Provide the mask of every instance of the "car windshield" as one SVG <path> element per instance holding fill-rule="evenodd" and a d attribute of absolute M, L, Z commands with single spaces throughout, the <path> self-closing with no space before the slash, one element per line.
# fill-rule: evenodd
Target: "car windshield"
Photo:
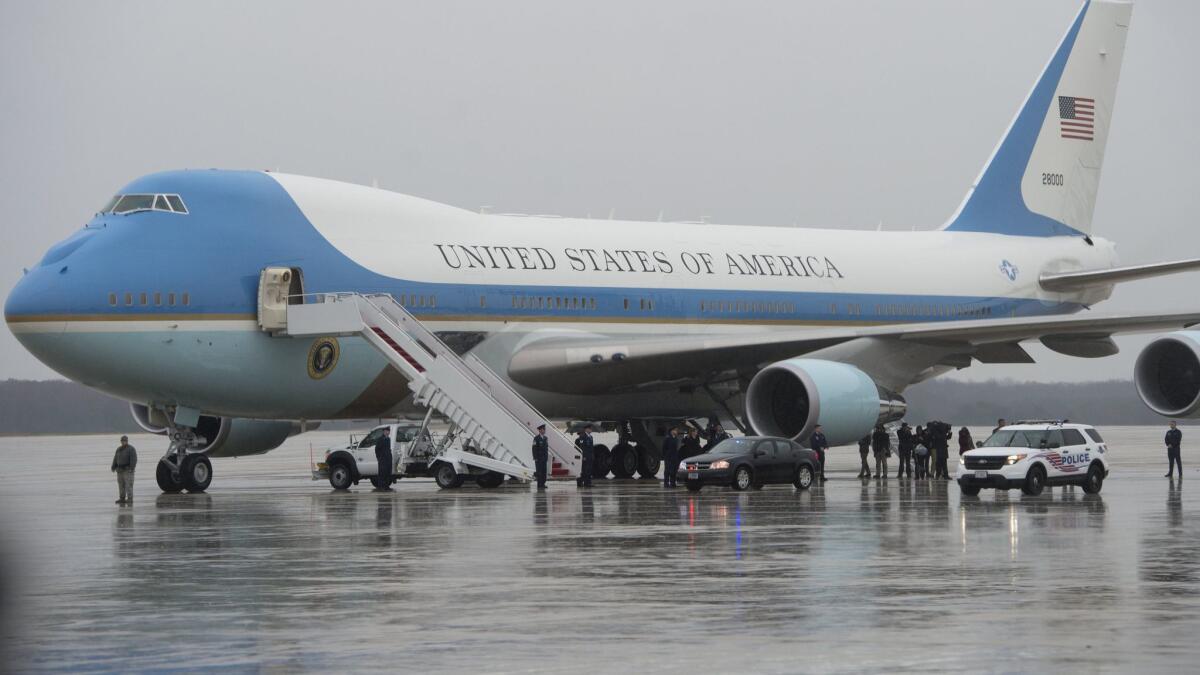
<path fill-rule="evenodd" d="M 1057 430 L 1035 430 L 1003 429 L 993 434 L 984 442 L 983 447 L 1024 447 L 1029 448 L 1052 447 L 1061 447 L 1063 441 L 1061 431 Z"/>
<path fill-rule="evenodd" d="M 724 455 L 732 455 L 747 453 L 753 445 L 754 441 L 744 438 L 731 438 L 722 441 L 707 452 L 707 454 Z"/>

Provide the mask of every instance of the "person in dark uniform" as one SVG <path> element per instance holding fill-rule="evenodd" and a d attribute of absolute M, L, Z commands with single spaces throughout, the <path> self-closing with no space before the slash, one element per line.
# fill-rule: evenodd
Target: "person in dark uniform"
<path fill-rule="evenodd" d="M 860 472 L 857 477 L 860 478 L 870 478 L 871 476 L 869 464 L 867 459 L 871 448 L 871 434 L 868 434 L 858 441 L 861 464 Z"/>
<path fill-rule="evenodd" d="M 929 440 L 929 446 L 935 458 L 934 478 L 949 479 L 947 462 L 948 458 L 948 441 L 953 435 L 952 427 L 948 424 L 940 421 L 934 421 L 927 424 L 925 428 L 926 434 Z"/>
<path fill-rule="evenodd" d="M 1164 477 L 1170 478 L 1175 467 L 1178 466 L 1178 473 L 1180 478 L 1182 478 L 1182 465 L 1180 453 L 1182 433 L 1177 427 L 1177 423 L 1174 420 L 1169 423 L 1169 429 L 1166 433 L 1165 440 L 1169 462 L 1169 467 L 1168 472 Z"/>
<path fill-rule="evenodd" d="M 877 425 L 871 437 L 871 446 L 875 458 L 876 470 L 876 479 L 887 479 L 887 459 L 890 454 L 890 436 L 882 425 Z"/>
<path fill-rule="evenodd" d="M 694 428 L 690 428 L 682 439 L 680 439 L 680 450 L 679 455 L 680 459 L 684 459 L 698 455 L 702 453 L 701 443 L 698 430 Z"/>
<path fill-rule="evenodd" d="M 589 423 L 584 426 L 575 442 L 576 447 L 581 451 L 582 459 L 582 465 L 580 475 L 577 480 L 577 487 L 592 487 L 592 468 L 594 456 L 594 441 L 592 437 L 592 432 L 593 426 Z"/>
<path fill-rule="evenodd" d="M 392 456 L 391 429 L 387 428 L 377 441 L 374 448 L 378 466 L 378 478 L 381 489 L 390 490 L 390 486 L 392 474 Z"/>
<path fill-rule="evenodd" d="M 672 488 L 676 487 L 676 475 L 680 462 L 680 443 L 677 435 L 679 430 L 672 426 L 663 442 L 662 451 L 664 466 L 663 488 Z"/>
<path fill-rule="evenodd" d="M 901 478 L 907 475 L 910 479 L 913 475 L 912 462 L 912 452 L 915 446 L 915 437 L 912 430 L 906 422 L 902 422 L 900 427 L 897 432 L 898 448 L 899 457 L 898 460 L 897 479 Z"/>
<path fill-rule="evenodd" d="M 824 435 L 822 426 L 817 424 L 810 439 L 810 447 L 817 455 L 820 464 L 819 469 L 819 479 L 824 483 L 827 479 L 825 474 L 826 452 L 829 446 L 826 436 Z"/>
<path fill-rule="evenodd" d="M 997 426 L 993 429 L 992 433 L 995 433 L 1007 425 L 1006 419 L 1000 418 L 997 422 Z"/>
<path fill-rule="evenodd" d="M 545 433 L 546 426 L 544 423 L 537 426 L 537 434 L 533 437 L 532 452 L 535 465 L 535 475 L 537 483 L 537 490 L 543 490 L 546 488 L 548 457 L 548 439 Z"/>
<path fill-rule="evenodd" d="M 725 431 L 719 421 L 714 427 L 708 437 L 707 442 L 703 449 L 706 451 L 722 441 L 731 438 L 730 434 Z"/>
<path fill-rule="evenodd" d="M 134 476 L 137 462 L 137 454 L 134 446 L 128 444 L 128 436 L 121 436 L 120 445 L 115 452 L 111 467 L 112 472 L 116 473 L 119 491 L 119 499 L 114 503 L 121 504 L 132 504 Z"/>

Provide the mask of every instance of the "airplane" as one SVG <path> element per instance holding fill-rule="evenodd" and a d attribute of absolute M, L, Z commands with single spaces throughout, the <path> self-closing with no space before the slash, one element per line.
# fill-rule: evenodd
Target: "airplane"
<path fill-rule="evenodd" d="M 748 432 L 805 440 L 819 421 L 832 445 L 849 443 L 903 414 L 905 387 L 974 363 L 1029 363 L 1022 341 L 1036 340 L 1059 353 L 1091 359 L 1115 354 L 1115 334 L 1169 331 L 1146 347 L 1135 366 L 1136 388 L 1151 410 L 1174 417 L 1200 416 L 1200 331 L 1185 330 L 1200 321 L 1200 313 L 1074 316 L 1108 298 L 1117 283 L 1200 268 L 1200 258 L 1122 267 L 1112 242 L 1092 234 L 1093 212 L 1132 6 L 1121 1 L 1086 1 L 956 212 L 940 228 L 917 231 L 856 231 L 484 214 L 375 188 L 295 175 L 244 170 L 180 170 L 153 174 L 132 180 L 80 230 L 56 245 L 16 284 L 5 304 L 5 320 L 18 341 L 41 361 L 70 379 L 131 402 L 134 419 L 149 432 L 188 428 L 201 440 L 191 451 L 213 458 L 269 452 L 311 421 L 383 417 L 412 405 L 405 379 L 362 338 L 343 338 L 338 347 L 270 336 L 258 324 L 259 280 L 264 268 L 292 269 L 295 295 L 341 292 L 389 294 L 456 350 L 475 354 L 549 418 L 612 421 L 622 439 L 611 455 L 614 475 L 657 473 L 662 419 L 693 419 L 711 410 Z M 937 262 L 893 274 L 887 260 L 936 258 Z"/>

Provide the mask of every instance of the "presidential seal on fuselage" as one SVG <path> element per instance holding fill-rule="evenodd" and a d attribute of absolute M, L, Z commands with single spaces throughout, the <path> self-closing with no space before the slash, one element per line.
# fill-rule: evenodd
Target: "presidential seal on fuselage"
<path fill-rule="evenodd" d="M 307 364 L 308 375 L 314 379 L 321 379 L 328 375 L 336 367 L 340 354 L 340 346 L 335 337 L 321 337 L 314 341 L 308 353 Z"/>

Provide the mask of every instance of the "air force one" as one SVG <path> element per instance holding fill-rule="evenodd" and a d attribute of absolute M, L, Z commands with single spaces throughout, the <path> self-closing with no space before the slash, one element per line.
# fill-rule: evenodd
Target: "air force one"
<path fill-rule="evenodd" d="M 804 440 L 819 421 L 833 444 L 853 442 L 878 422 L 902 415 L 905 387 L 971 363 L 1029 363 L 1022 341 L 1037 340 L 1058 353 L 1089 358 L 1116 354 L 1113 334 L 1167 331 L 1139 355 L 1134 374 L 1140 397 L 1159 415 L 1200 416 L 1200 331 L 1188 331 L 1200 313 L 1071 317 L 1109 297 L 1116 283 L 1200 268 L 1200 259 L 1120 267 L 1113 242 L 1092 235 L 1093 211 L 1131 11 L 1128 3 L 1095 0 L 1085 3 L 956 213 L 939 229 L 912 232 L 850 231 L 481 214 L 402 194 L 315 178 L 255 171 L 189 170 L 152 174 L 130 182 L 82 229 L 50 249 L 9 294 L 4 313 L 11 331 L 30 352 L 62 375 L 130 402 L 136 420 L 148 431 L 191 430 L 189 455 L 234 456 L 267 452 L 309 421 L 387 416 L 412 404 L 406 377 L 363 335 L 301 339 L 263 330 L 264 270 L 284 269 L 289 303 L 303 304 L 328 293 L 387 294 L 458 352 L 473 354 L 547 417 L 613 421 L 621 431 L 619 466 L 653 475 L 659 464 L 654 420 L 694 418 L 714 409 L 745 429 Z M 933 258 L 937 263 L 891 273 L 889 260 Z"/>

